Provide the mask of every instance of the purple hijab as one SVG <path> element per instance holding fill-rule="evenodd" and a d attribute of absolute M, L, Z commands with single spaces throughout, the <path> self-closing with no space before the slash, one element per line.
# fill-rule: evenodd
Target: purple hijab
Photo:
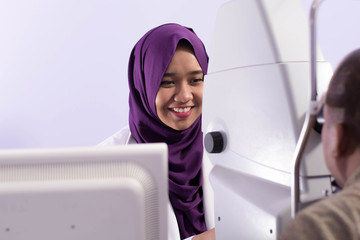
<path fill-rule="evenodd" d="M 129 97 L 129 122 L 130 130 L 132 135 L 138 143 L 144 143 L 163 142 L 167 143 L 169 151 L 169 198 L 173 207 L 178 223 L 181 239 L 204 232 L 206 228 L 204 216 L 202 186 L 202 165 L 203 149 L 201 125 L 201 115 L 188 129 L 181 131 L 174 130 L 163 123 L 156 114 L 155 98 L 164 74 L 174 54 L 179 41 L 183 39 L 188 41 L 193 48 L 196 57 L 205 75 L 207 73 L 208 59 L 204 45 L 196 35 L 192 29 L 176 24 L 166 24 L 155 28 L 146 33 L 137 43 L 133 49 L 130 56 L 128 72 L 128 76 L 130 92 Z"/>

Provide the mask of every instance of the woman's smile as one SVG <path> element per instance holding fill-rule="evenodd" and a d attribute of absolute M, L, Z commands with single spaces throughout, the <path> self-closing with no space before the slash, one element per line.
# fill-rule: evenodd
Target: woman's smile
<path fill-rule="evenodd" d="M 175 116 L 181 118 L 185 118 L 191 115 L 192 111 L 192 107 L 178 107 L 174 108 L 169 108 Z"/>

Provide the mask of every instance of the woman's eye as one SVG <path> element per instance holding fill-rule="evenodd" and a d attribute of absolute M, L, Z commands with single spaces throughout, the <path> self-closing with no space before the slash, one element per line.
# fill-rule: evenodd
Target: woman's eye
<path fill-rule="evenodd" d="M 203 82 L 203 79 L 201 78 L 197 79 L 193 79 L 192 82 L 195 83 Z"/>
<path fill-rule="evenodd" d="M 164 87 L 169 87 L 173 85 L 175 83 L 173 81 L 165 80 L 164 79 L 161 83 L 161 86 Z"/>

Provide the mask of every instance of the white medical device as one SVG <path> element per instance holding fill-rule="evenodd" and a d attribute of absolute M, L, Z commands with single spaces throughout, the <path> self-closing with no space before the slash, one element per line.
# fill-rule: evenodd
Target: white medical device
<path fill-rule="evenodd" d="M 129 239 L 138 240 L 144 239 L 167 240 L 168 170 L 168 156 L 166 144 L 139 144 L 120 146 L 66 148 L 62 149 L 0 150 L 0 240 L 10 239 L 15 240 L 29 239 L 44 240 L 79 240 L 83 239 L 90 240 L 104 239 L 109 240 Z"/>
<path fill-rule="evenodd" d="M 297 156 L 303 123 L 307 118 L 311 93 L 310 70 L 310 42 L 309 25 L 302 4 L 299 0 L 235 0 L 224 4 L 219 10 L 216 21 L 208 74 L 205 78 L 203 98 L 203 121 L 204 143 L 208 156 L 214 165 L 209 177 L 214 190 L 216 239 L 276 239 L 283 228 L 291 218 L 292 190 L 294 175 L 294 163 Z M 300 188 L 296 210 L 300 209 L 308 204 L 332 193 L 331 177 L 323 161 L 320 134 L 310 127 L 307 146 L 301 153 L 301 160 L 299 181 Z M 316 59 L 317 75 L 317 94 L 321 95 L 326 89 L 332 73 L 331 65 L 323 59 L 321 52 L 317 49 Z"/>

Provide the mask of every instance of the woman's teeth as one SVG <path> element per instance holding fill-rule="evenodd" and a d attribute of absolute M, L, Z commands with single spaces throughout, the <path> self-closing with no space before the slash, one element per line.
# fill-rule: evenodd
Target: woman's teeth
<path fill-rule="evenodd" d="M 175 112 L 181 113 L 185 113 L 189 111 L 190 111 L 191 107 L 187 107 L 185 108 L 173 108 L 171 109 Z"/>

